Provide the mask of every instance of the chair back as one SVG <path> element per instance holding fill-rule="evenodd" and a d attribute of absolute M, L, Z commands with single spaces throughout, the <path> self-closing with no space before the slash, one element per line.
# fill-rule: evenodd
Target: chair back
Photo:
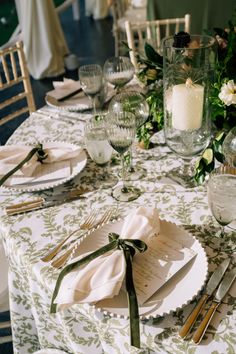
<path fill-rule="evenodd" d="M 145 42 L 147 42 L 153 46 L 158 52 L 161 52 L 161 44 L 163 38 L 177 33 L 181 30 L 190 33 L 190 15 L 186 14 L 183 18 L 176 18 L 156 20 L 150 21 L 134 22 L 126 21 L 125 26 L 128 45 L 130 49 L 130 53 L 129 51 L 131 61 L 136 68 L 138 67 L 137 58 L 137 52 L 142 52 L 144 48 Z"/>
<path fill-rule="evenodd" d="M 0 102 L 0 126 L 13 119 L 22 115 L 27 112 L 31 113 L 35 111 L 36 109 L 31 86 L 30 79 L 26 63 L 22 42 L 17 42 L 14 46 L 0 50 L 0 87 L 1 97 L 5 97 Z M 3 90 L 5 91 L 3 96 Z"/>
<path fill-rule="evenodd" d="M 125 20 L 125 13 L 129 6 L 129 2 L 126 0 L 111 0 L 111 10 L 113 18 L 113 34 L 115 42 L 115 56 L 118 56 L 124 54 L 123 51 L 122 41 L 127 41 L 126 37 L 125 24 L 124 26 Z"/>

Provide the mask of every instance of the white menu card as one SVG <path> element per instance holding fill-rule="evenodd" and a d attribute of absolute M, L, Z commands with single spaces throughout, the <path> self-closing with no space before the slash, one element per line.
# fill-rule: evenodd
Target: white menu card
<path fill-rule="evenodd" d="M 133 278 L 139 305 L 143 304 L 159 289 L 193 258 L 196 254 L 193 250 L 185 245 L 180 241 L 175 240 L 165 235 L 160 234 L 155 237 L 152 240 L 148 245 L 148 249 L 144 253 L 135 255 L 133 261 Z"/>

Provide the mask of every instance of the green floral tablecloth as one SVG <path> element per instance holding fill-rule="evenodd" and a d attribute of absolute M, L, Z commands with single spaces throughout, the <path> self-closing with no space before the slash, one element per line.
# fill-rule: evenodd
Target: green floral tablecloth
<path fill-rule="evenodd" d="M 189 304 L 164 317 L 141 321 L 141 349 L 132 348 L 129 343 L 129 323 L 126 319 L 113 317 L 98 311 L 88 305 L 75 305 L 68 310 L 51 315 L 49 311 L 51 297 L 59 271 L 40 261 L 40 257 L 51 247 L 71 231 L 78 227 L 81 221 L 89 212 L 91 208 L 103 208 L 116 203 L 111 196 L 111 188 L 103 188 L 102 178 L 104 170 L 89 159 L 86 167 L 74 180 L 61 187 L 34 194 L 37 195 L 50 195 L 77 185 L 89 189 L 85 199 L 81 199 L 59 206 L 10 217 L 5 214 L 4 207 L 11 203 L 24 200 L 33 193 L 14 193 L 2 188 L 0 190 L 1 211 L 0 230 L 10 265 L 9 278 L 11 316 L 13 330 L 14 352 L 23 354 L 32 353 L 41 348 L 57 348 L 73 354 L 86 353 L 105 353 L 109 354 L 138 353 L 235 353 L 236 334 L 236 310 L 235 306 L 236 286 L 234 285 L 220 307 L 207 331 L 206 336 L 200 345 L 196 345 L 190 340 L 182 340 L 178 335 L 178 331 L 195 304 L 200 294 L 191 300 Z M 160 217 L 184 227 L 200 241 L 205 249 L 209 262 L 209 273 L 228 255 L 235 244 L 235 231 L 228 229 L 224 239 L 220 240 L 214 236 L 219 229 L 218 224 L 214 221 L 208 208 L 205 186 L 185 189 L 163 175 L 182 162 L 173 155 L 157 139 L 155 147 L 148 151 L 135 149 L 135 162 L 143 165 L 147 170 L 147 177 L 132 184 L 140 187 L 144 193 L 136 200 L 128 203 L 118 203 L 119 216 L 126 216 L 130 209 L 141 205 L 157 207 L 160 213 Z M 85 114 L 58 112 L 46 106 L 34 114 L 19 127 L 8 143 L 33 143 L 37 141 L 50 140 L 64 141 L 79 144 L 83 143 L 83 123 L 89 116 Z M 120 166 L 114 164 L 109 168 L 108 173 L 117 175 Z"/>

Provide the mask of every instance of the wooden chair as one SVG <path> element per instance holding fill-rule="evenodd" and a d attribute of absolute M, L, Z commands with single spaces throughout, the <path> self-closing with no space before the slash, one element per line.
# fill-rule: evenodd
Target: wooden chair
<path fill-rule="evenodd" d="M 4 335 L 0 335 L 0 344 L 6 343 L 12 341 L 11 330 L 11 324 L 9 314 L 9 303 L 8 282 L 8 261 L 5 255 L 5 254 L 1 240 L 0 241 L 0 280 L 1 278 L 0 287 L 0 318 L 1 316 L 0 323 L 0 330 L 4 329 L 6 331 L 7 329 L 8 333 L 9 334 Z"/>
<path fill-rule="evenodd" d="M 128 45 L 130 49 L 130 53 L 129 51 L 131 61 L 136 68 L 138 67 L 137 58 L 137 52 L 141 53 L 144 48 L 145 42 L 147 42 L 153 46 L 160 54 L 161 50 L 161 44 L 163 38 L 177 33 L 181 30 L 190 33 L 190 20 L 191 18 L 189 14 L 187 14 L 182 18 L 178 18 L 155 20 L 151 21 L 135 22 L 126 21 L 125 25 Z"/>
<path fill-rule="evenodd" d="M 127 20 L 136 22 L 142 20 L 142 21 L 146 19 L 146 9 L 136 9 L 131 7 L 129 0 L 111 0 L 111 10 L 113 18 L 113 34 L 115 41 L 115 56 L 127 54 L 127 50 L 122 42 L 127 42 L 125 23 Z"/>
<path fill-rule="evenodd" d="M 35 111 L 36 109 L 31 86 L 30 79 L 25 59 L 22 42 L 17 42 L 14 46 L 0 50 L 0 87 L 1 97 L 4 97 L 4 101 L 1 99 L 0 104 L 0 126 L 13 119 L 22 115 L 27 112 L 31 113 Z M 4 95 L 2 94 L 4 89 Z M 14 90 L 12 89 L 14 85 Z"/>

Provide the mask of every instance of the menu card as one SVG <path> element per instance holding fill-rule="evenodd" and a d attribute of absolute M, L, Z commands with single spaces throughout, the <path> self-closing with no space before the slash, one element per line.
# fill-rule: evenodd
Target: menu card
<path fill-rule="evenodd" d="M 166 235 L 160 234 L 155 237 L 154 236 L 148 245 L 148 249 L 142 254 L 136 254 L 133 260 L 133 275 L 135 287 L 139 305 L 143 304 L 159 289 L 179 271 L 192 259 L 196 256 L 196 252 L 183 244 L 182 240 L 178 241 L 171 238 Z M 184 229 L 182 233 L 185 233 Z"/>

